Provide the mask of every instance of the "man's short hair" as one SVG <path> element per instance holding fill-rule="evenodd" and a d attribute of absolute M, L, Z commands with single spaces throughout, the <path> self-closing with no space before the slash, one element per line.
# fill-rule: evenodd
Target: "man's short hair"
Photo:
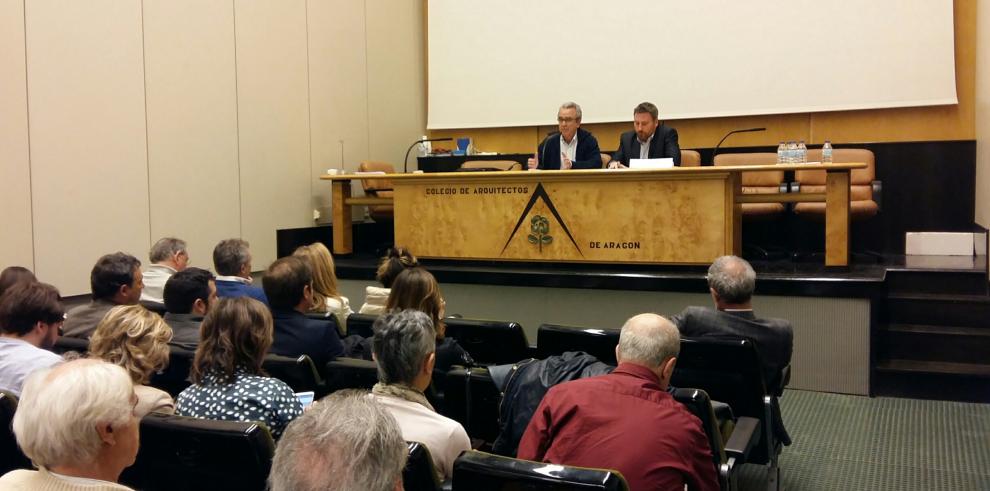
<path fill-rule="evenodd" d="M 385 314 L 379 317 L 373 325 L 373 350 L 377 363 L 379 381 L 389 384 L 409 384 L 415 379 L 429 354 L 435 352 L 436 346 L 435 332 L 431 318 L 423 312 L 408 309 Z"/>
<path fill-rule="evenodd" d="M 579 122 L 582 118 L 582 109 L 577 103 L 570 101 L 564 103 L 560 106 L 559 110 L 568 109 L 574 109 L 576 113 L 576 117 Z"/>
<path fill-rule="evenodd" d="M 649 367 L 659 367 L 669 358 L 679 356 L 680 338 L 678 330 L 670 321 L 656 314 L 640 314 L 629 319 L 622 327 L 618 346 L 620 357 L 623 361 L 637 361 Z"/>
<path fill-rule="evenodd" d="M 739 257 L 729 255 L 717 258 L 711 265 L 708 271 L 707 278 L 709 287 L 713 289 L 722 301 L 731 304 L 737 304 L 749 302 L 755 289 L 756 274 L 751 265 L 745 260 Z"/>
<path fill-rule="evenodd" d="M 53 285 L 37 282 L 24 282 L 13 285 L 0 299 L 0 332 L 22 336 L 30 333 L 38 322 L 51 324 L 64 320 L 64 310 L 59 292 Z"/>
<path fill-rule="evenodd" d="M 200 268 L 191 267 L 171 275 L 164 286 L 163 299 L 167 311 L 176 314 L 187 314 L 192 312 L 193 305 L 198 298 L 208 303 L 210 295 L 209 282 L 215 280 L 214 275 L 208 271 Z"/>
<path fill-rule="evenodd" d="M 399 425 L 392 415 L 365 392 L 353 390 L 341 390 L 319 401 L 288 425 L 277 446 L 269 479 L 270 489 L 274 491 L 298 491 L 349 490 L 390 491 L 399 482 L 405 463 L 407 452 Z"/>
<path fill-rule="evenodd" d="M 103 443 L 96 430 L 98 426 L 109 424 L 115 429 L 127 425 L 134 410 L 134 392 L 132 380 L 123 368 L 103 361 L 92 359 L 80 359 L 39 370 L 29 376 L 23 387 L 12 426 L 18 445 L 36 466 L 50 468 L 65 465 L 85 465 L 94 463 Z"/>
<path fill-rule="evenodd" d="M 19 266 L 9 266 L 0 273 L 0 296 L 2 296 L 4 292 L 16 284 L 22 282 L 33 282 L 38 280 L 33 273 L 27 268 Z"/>
<path fill-rule="evenodd" d="M 213 254 L 213 260 L 216 271 L 218 275 L 229 276 L 235 276 L 239 274 L 242 267 L 249 262 L 250 256 L 250 245 L 246 240 L 235 238 L 221 241 L 214 249 Z"/>
<path fill-rule="evenodd" d="M 187 247 L 186 242 L 180 239 L 170 237 L 166 237 L 158 240 L 151 248 L 149 254 L 149 258 L 152 263 L 159 263 L 168 260 L 175 254 L 186 251 Z"/>
<path fill-rule="evenodd" d="M 659 116 L 659 111 L 656 105 L 649 102 L 643 102 L 634 107 L 634 115 L 636 114 L 649 113 L 652 117 L 653 120 L 658 120 Z"/>
<path fill-rule="evenodd" d="M 135 257 L 122 252 L 103 255 L 94 266 L 91 272 L 91 279 L 92 298 L 95 300 L 112 298 L 123 285 L 134 285 L 136 270 L 138 275 L 141 262 Z"/>
<path fill-rule="evenodd" d="M 272 263 L 266 271 L 262 279 L 263 289 L 271 307 L 281 309 L 294 309 L 304 297 L 304 288 L 312 283 L 312 272 L 306 261 L 298 257 L 286 256 Z"/>

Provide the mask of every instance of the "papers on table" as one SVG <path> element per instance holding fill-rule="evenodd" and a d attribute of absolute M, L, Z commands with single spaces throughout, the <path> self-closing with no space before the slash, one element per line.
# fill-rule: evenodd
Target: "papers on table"
<path fill-rule="evenodd" d="M 674 162 L 672 158 L 659 158 L 657 159 L 630 159 L 629 166 L 630 169 L 659 169 L 674 168 Z"/>

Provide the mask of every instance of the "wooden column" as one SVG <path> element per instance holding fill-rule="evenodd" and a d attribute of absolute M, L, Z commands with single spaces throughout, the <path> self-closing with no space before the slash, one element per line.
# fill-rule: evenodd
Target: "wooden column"
<path fill-rule="evenodd" d="M 850 170 L 828 170 L 826 178 L 826 205 L 825 228 L 826 235 L 825 254 L 825 266 L 847 266 L 849 261 L 850 185 Z"/>
<path fill-rule="evenodd" d="M 351 206 L 348 202 L 351 196 L 351 180 L 334 180 L 331 184 L 332 197 L 331 195 L 332 209 L 333 252 L 336 254 L 349 254 L 353 252 L 352 223 L 352 213 Z"/>

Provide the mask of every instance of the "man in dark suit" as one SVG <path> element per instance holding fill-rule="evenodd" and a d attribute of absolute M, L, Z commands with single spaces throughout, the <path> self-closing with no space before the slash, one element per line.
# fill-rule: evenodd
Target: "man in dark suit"
<path fill-rule="evenodd" d="M 173 331 L 173 336 L 169 344 L 181 348 L 194 351 L 197 347 L 200 339 L 200 326 L 205 316 L 217 300 L 217 290 L 214 275 L 208 271 L 193 267 L 188 267 L 170 276 L 163 287 L 163 296 L 166 312 L 163 318 Z"/>
<path fill-rule="evenodd" d="M 299 257 L 290 256 L 279 259 L 270 265 L 262 279 L 263 288 L 272 310 L 274 325 L 274 338 L 270 351 L 275 354 L 294 357 L 307 354 L 319 368 L 329 361 L 343 353 L 344 349 L 335 327 L 332 323 L 326 320 L 308 318 L 305 314 L 310 308 L 313 302 L 312 275 L 309 265 Z"/>
<path fill-rule="evenodd" d="M 559 108 L 557 121 L 559 132 L 550 135 L 538 146 L 536 156 L 528 160 L 528 169 L 556 170 L 579 169 L 593 169 L 602 167 L 601 155 L 597 139 L 589 132 L 580 128 L 582 113 L 580 106 L 573 102 L 566 102 Z"/>
<path fill-rule="evenodd" d="M 677 130 L 659 123 L 659 112 L 657 106 L 649 102 L 644 102 L 634 107 L 634 131 L 626 132 L 621 135 L 619 148 L 608 165 L 609 168 L 627 168 L 631 159 L 647 159 L 672 158 L 676 166 L 680 166 L 681 158 Z"/>

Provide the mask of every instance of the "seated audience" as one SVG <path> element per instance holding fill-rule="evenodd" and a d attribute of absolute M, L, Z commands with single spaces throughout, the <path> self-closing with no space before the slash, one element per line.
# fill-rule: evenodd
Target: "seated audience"
<path fill-rule="evenodd" d="M 436 364 L 435 368 L 438 373 L 446 373 L 453 365 L 472 366 L 474 362 L 470 354 L 459 345 L 455 339 L 444 336 L 446 326 L 443 320 L 445 313 L 445 303 L 435 277 L 424 268 L 418 266 L 402 271 L 394 281 L 386 306 L 389 311 L 411 309 L 417 310 L 428 315 L 432 321 L 436 332 Z"/>
<path fill-rule="evenodd" d="M 217 298 L 217 290 L 214 275 L 208 271 L 199 268 L 189 267 L 171 276 L 164 286 L 164 302 L 166 309 L 164 320 L 172 328 L 173 336 L 170 345 L 189 350 L 196 350 L 200 337 L 200 326 L 206 314 L 214 304 Z"/>
<path fill-rule="evenodd" d="M 153 374 L 164 369 L 169 364 L 169 352 L 168 343 L 172 336 L 172 330 L 161 317 L 139 305 L 116 306 L 108 312 L 91 337 L 89 351 L 91 356 L 120 366 L 126 370 L 135 385 L 134 390 L 139 400 L 137 408 L 140 413 L 159 412 L 171 414 L 174 412 L 174 402 L 169 394 L 161 390 L 147 385 Z"/>
<path fill-rule="evenodd" d="M 280 355 L 295 357 L 305 354 L 309 356 L 317 366 L 321 367 L 334 358 L 343 354 L 344 348 L 338 333 L 328 321 L 308 318 L 305 314 L 311 308 L 313 301 L 312 277 L 308 264 L 301 258 L 290 256 L 275 261 L 267 270 L 262 281 L 265 292 L 270 302 L 274 324 L 274 339 L 270 352 Z"/>
<path fill-rule="evenodd" d="M 366 286 L 366 299 L 359 311 L 360 314 L 378 315 L 384 313 L 392 284 L 398 275 L 407 268 L 418 266 L 418 261 L 407 248 L 398 247 L 390 249 L 382 259 L 376 273 L 376 279 L 383 287 Z"/>
<path fill-rule="evenodd" d="M 309 312 L 323 313 L 335 316 L 341 335 L 346 335 L 346 318 L 353 312 L 349 304 L 348 298 L 341 295 L 338 289 L 334 263 L 331 253 L 324 244 L 318 242 L 297 248 L 293 255 L 307 260 L 313 274 L 313 303 Z"/>
<path fill-rule="evenodd" d="M 470 441 L 464 428 L 457 422 L 439 414 L 428 401 L 424 393 L 431 383 L 435 360 L 435 332 L 431 319 L 424 313 L 412 309 L 382 315 L 374 324 L 373 351 L 378 368 L 379 383 L 372 390 L 373 395 L 398 421 L 405 440 L 423 443 L 429 450 L 437 470 L 443 479 L 451 479 L 454 461 L 461 452 L 470 449 Z"/>
<path fill-rule="evenodd" d="M 194 358 L 190 375 L 193 385 L 182 391 L 176 400 L 176 414 L 207 419 L 237 421 L 256 421 L 266 425 L 276 440 L 290 421 L 302 414 L 302 406 L 290 387 L 280 380 L 262 375 L 262 362 L 272 342 L 272 317 L 265 305 L 251 298 L 240 297 L 219 300 L 206 316 L 201 327 L 202 337 Z"/>
<path fill-rule="evenodd" d="M 29 269 L 19 266 L 11 266 L 4 269 L 0 275 L 0 297 L 2 297 L 3 293 L 15 284 L 24 281 L 32 282 L 37 281 L 36 277 Z"/>
<path fill-rule="evenodd" d="M 131 488 L 116 484 L 123 469 L 134 463 L 139 448 L 139 420 L 143 415 L 136 410 L 137 399 L 130 379 L 122 367 L 93 359 L 79 359 L 51 368 L 42 369 L 30 376 L 25 384 L 12 425 L 18 446 L 39 470 L 14 470 L 0 477 L 0 490 L 63 490 L 68 491 L 127 490 Z"/>
<path fill-rule="evenodd" d="M 697 418 L 666 391 L 679 353 L 680 341 L 676 326 L 656 314 L 640 314 L 628 320 L 622 328 L 616 354 L 619 364 L 611 374 L 571 381 L 552 387 L 544 397 L 525 432 L 519 445 L 518 458 L 558 464 L 619 470 L 634 490 L 660 489 L 718 490 L 719 486 L 707 438 Z"/>
<path fill-rule="evenodd" d="M 110 309 L 117 305 L 133 305 L 138 303 L 143 289 L 143 277 L 140 269 L 141 263 L 137 258 L 125 253 L 119 252 L 102 256 L 93 267 L 90 278 L 92 294 L 92 299 L 90 303 L 76 307 L 70 310 L 64 324 L 63 331 L 66 337 L 89 338 L 96 327 Z"/>
<path fill-rule="evenodd" d="M 267 305 L 268 301 L 263 290 L 259 287 L 253 285 L 251 255 L 248 242 L 241 239 L 226 239 L 217 244 L 213 252 L 213 259 L 217 276 L 215 281 L 218 297 L 235 297 L 246 296 L 258 300 Z"/>
<path fill-rule="evenodd" d="M 143 273 L 144 288 L 140 300 L 159 304 L 163 303 L 163 289 L 170 276 L 185 269 L 190 261 L 185 241 L 175 238 L 167 237 L 159 240 L 150 248 L 149 257 L 151 263 Z"/>
<path fill-rule="evenodd" d="M 50 351 L 58 338 L 60 328 L 64 320 L 64 312 L 58 290 L 51 285 L 35 282 L 15 283 L 4 295 L 0 296 L 0 389 L 19 395 L 24 381 L 31 372 L 62 362 L 62 357 Z"/>
<path fill-rule="evenodd" d="M 760 319 L 755 316 L 752 306 L 752 295 L 755 289 L 756 273 L 748 262 L 736 256 L 723 256 L 716 259 L 710 267 L 707 276 L 709 290 L 716 308 L 691 306 L 671 318 L 683 337 L 712 337 L 749 339 L 755 344 L 762 358 L 764 379 L 768 392 L 775 393 L 781 386 L 781 371 L 790 363 L 793 343 L 793 331 L 789 322 L 782 319 Z"/>
<path fill-rule="evenodd" d="M 276 449 L 269 480 L 270 490 L 275 491 L 399 491 L 403 490 L 402 475 L 406 460 L 407 450 L 397 422 L 386 410 L 366 396 L 362 391 L 344 390 L 336 392 L 314 404 L 306 413 L 290 424 Z"/>

